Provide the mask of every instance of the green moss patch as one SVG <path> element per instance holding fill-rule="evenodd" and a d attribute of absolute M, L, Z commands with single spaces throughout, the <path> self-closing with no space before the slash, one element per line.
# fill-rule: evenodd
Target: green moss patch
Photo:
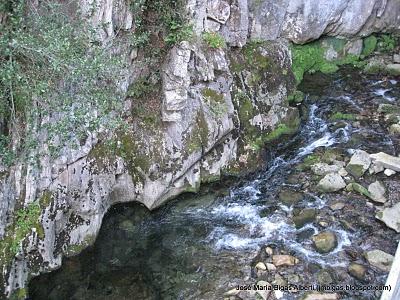
<path fill-rule="evenodd" d="M 370 193 L 366 188 L 359 184 L 352 182 L 354 183 L 350 183 L 346 188 L 346 190 L 351 191 L 353 191 L 359 193 L 361 195 L 365 196 L 369 198 L 371 198 L 371 194 Z"/>
<path fill-rule="evenodd" d="M 366 64 L 360 60 L 360 56 L 352 54 L 345 54 L 345 45 L 348 40 L 333 38 L 324 38 L 326 39 L 319 40 L 303 45 L 293 45 L 292 48 L 293 70 L 297 83 L 301 82 L 305 73 L 310 73 L 321 72 L 327 74 L 336 72 L 341 65 L 351 65 L 355 67 L 362 67 Z M 366 39 L 364 43 L 364 53 L 362 58 L 375 49 L 374 43 L 374 37 L 368 40 Z M 338 53 L 338 58 L 333 59 L 328 61 L 325 57 L 327 49 L 332 49 Z"/>
<path fill-rule="evenodd" d="M 334 121 L 339 120 L 346 120 L 353 121 L 357 119 L 357 116 L 353 114 L 344 113 L 336 112 L 330 116 L 330 120 Z"/>
<path fill-rule="evenodd" d="M 217 49 L 224 48 L 226 45 L 224 38 L 218 33 L 214 32 L 204 32 L 202 36 L 203 39 L 207 45 L 211 48 Z"/>
<path fill-rule="evenodd" d="M 211 101 L 218 102 L 222 102 L 224 101 L 224 97 L 223 94 L 219 93 L 216 91 L 212 89 L 208 88 L 204 88 L 202 91 L 202 96 Z"/>
<path fill-rule="evenodd" d="M 41 212 L 41 208 L 38 202 L 34 202 L 29 204 L 26 208 L 20 209 L 14 212 L 15 218 L 12 224 L 8 227 L 6 231 L 6 235 L 2 241 L 0 241 L 0 260 L 2 264 L 6 265 L 17 253 L 19 249 L 21 243 L 28 235 L 34 228 L 39 237 L 40 238 L 44 238 L 44 231 L 39 219 Z"/>
<path fill-rule="evenodd" d="M 293 70 L 296 80 L 299 84 L 302 81 L 303 77 L 306 72 L 313 73 L 317 71 L 320 71 L 324 73 L 334 73 L 339 69 L 335 63 L 327 61 L 324 56 L 325 56 L 325 49 L 321 47 L 320 42 L 314 42 L 304 45 L 296 45 L 292 46 Z"/>
<path fill-rule="evenodd" d="M 303 101 L 304 99 L 304 93 L 302 91 L 296 90 L 296 91 L 289 95 L 288 98 L 289 103 L 299 103 Z"/>
<path fill-rule="evenodd" d="M 375 50 L 377 45 L 378 40 L 377 39 L 374 35 L 371 35 L 363 40 L 363 46 L 362 55 L 364 56 L 368 56 L 372 54 Z"/>
<path fill-rule="evenodd" d="M 12 294 L 11 294 L 9 299 L 12 300 L 24 300 L 28 297 L 27 292 L 25 288 L 19 288 L 14 291 L 13 290 Z"/>

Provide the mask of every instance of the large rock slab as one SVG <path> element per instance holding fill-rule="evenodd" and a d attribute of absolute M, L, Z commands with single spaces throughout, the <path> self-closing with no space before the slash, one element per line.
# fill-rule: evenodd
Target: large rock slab
<path fill-rule="evenodd" d="M 358 178 L 362 176 L 368 169 L 370 167 L 371 161 L 370 155 L 366 152 L 362 150 L 356 150 L 354 154 L 352 155 L 351 159 L 346 168 L 346 169 L 353 177 Z"/>
<path fill-rule="evenodd" d="M 376 249 L 378 250 L 372 250 L 367 252 L 365 255 L 366 258 L 369 263 L 382 271 L 386 272 L 390 272 L 391 266 L 394 260 L 394 256 L 391 255 L 383 251 Z"/>
<path fill-rule="evenodd" d="M 329 0 L 269 0 L 255 1 L 249 1 L 253 17 L 251 31 L 251 38 L 275 39 L 281 37 L 287 38 L 292 41 L 300 44 L 317 39 L 324 34 L 335 36 L 353 37 L 357 35 L 364 36 L 377 31 L 384 27 L 390 27 L 394 29 L 399 25 L 399 21 L 398 17 L 400 9 L 399 1 L 393 0 L 382 1 L 380 0 L 337 0 L 333 1 Z"/>
<path fill-rule="evenodd" d="M 380 220 L 386 224 L 389 227 L 393 229 L 397 232 L 400 233 L 400 203 L 396 203 L 393 207 L 386 208 L 382 211 L 381 211 L 376 214 L 376 218 Z"/>
<path fill-rule="evenodd" d="M 374 164 L 379 164 L 383 166 L 385 168 L 390 169 L 397 172 L 400 172 L 400 158 L 395 156 L 390 155 L 383 152 L 378 152 L 380 153 L 372 154 L 370 156 L 372 160 L 373 160 Z"/>
<path fill-rule="evenodd" d="M 317 189 L 321 192 L 335 192 L 345 188 L 346 184 L 342 177 L 339 174 L 335 173 L 330 173 L 326 175 L 325 176 L 325 177 L 320 180 L 317 186 Z"/>

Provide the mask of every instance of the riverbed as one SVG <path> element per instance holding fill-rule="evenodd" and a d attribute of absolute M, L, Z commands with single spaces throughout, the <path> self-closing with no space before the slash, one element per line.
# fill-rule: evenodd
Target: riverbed
<path fill-rule="evenodd" d="M 356 70 L 346 69 L 332 75 L 315 74 L 308 76 L 300 87 L 305 94 L 305 100 L 299 105 L 302 115 L 301 129 L 294 137 L 266 148 L 266 163 L 260 170 L 243 178 L 230 179 L 202 188 L 198 194 L 185 194 L 152 212 L 137 203 L 113 206 L 106 216 L 95 244 L 77 256 L 65 259 L 62 268 L 51 273 L 34 278 L 29 285 L 31 299 L 224 299 L 225 293 L 239 285 L 254 284 L 261 280 L 278 285 L 341 285 L 384 284 L 388 273 L 369 265 L 364 256 L 366 250 L 378 249 L 394 255 L 399 238 L 397 233 L 375 218 L 377 204 L 356 193 L 345 191 L 326 194 L 318 192 L 314 187 L 320 178 L 311 172 L 310 165 L 315 161 L 347 163 L 356 148 L 372 153 L 381 151 L 398 156 L 400 148 L 398 139 L 388 133 L 386 124 L 376 111 L 379 103 L 400 104 L 400 84 L 396 78 L 373 75 L 361 75 Z M 364 181 L 369 184 L 378 178 L 387 186 L 389 203 L 399 203 L 400 193 L 399 174 L 387 178 L 384 174 L 365 175 Z M 312 243 L 312 236 L 329 229 L 337 237 L 337 245 L 332 251 L 323 254 L 316 251 Z M 275 271 L 256 268 L 258 262 L 271 263 L 270 250 L 275 254 L 290 255 L 298 259 L 298 264 L 278 267 Z M 381 292 L 344 291 L 341 299 L 378 299 Z M 305 209 L 312 209 L 316 214 L 302 226 L 296 226 L 292 218 Z M 305 294 L 301 291 L 269 293 L 269 299 L 298 299 Z M 366 272 L 361 280 L 349 274 L 348 267 L 353 261 L 365 266 Z M 249 299 L 246 294 L 231 296 Z"/>

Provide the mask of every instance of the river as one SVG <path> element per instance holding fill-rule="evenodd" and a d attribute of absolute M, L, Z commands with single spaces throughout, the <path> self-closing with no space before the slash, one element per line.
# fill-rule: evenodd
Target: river
<path fill-rule="evenodd" d="M 62 269 L 34 278 L 29 285 L 31 299 L 224 299 L 223 293 L 239 285 L 254 284 L 260 279 L 275 284 L 384 284 L 387 274 L 369 266 L 364 279 L 360 281 L 349 275 L 347 268 L 351 262 L 356 261 L 368 266 L 363 257 L 363 252 L 377 247 L 389 253 L 394 253 L 400 236 L 373 217 L 375 209 L 361 195 L 345 192 L 321 195 L 313 187 L 318 179 L 307 167 L 307 162 L 316 157 L 346 161 L 356 149 L 362 149 L 370 153 L 382 151 L 395 155 L 400 149 L 398 142 L 388 135 L 382 118 L 376 116 L 376 109 L 379 103 L 400 103 L 400 84 L 393 78 L 360 75 L 350 68 L 331 75 L 316 74 L 307 77 L 300 88 L 306 93 L 306 99 L 301 105 L 302 121 L 299 133 L 290 140 L 267 149 L 268 162 L 257 172 L 241 179 L 227 179 L 219 183 L 202 188 L 198 194 L 185 194 L 153 212 L 149 212 L 137 203 L 113 206 L 106 216 L 98 237 L 94 245 L 77 256 L 64 260 Z M 275 271 L 259 271 L 254 266 L 260 261 L 268 261 L 267 246 L 277 254 L 291 254 L 300 260 L 295 266 L 280 267 Z M 334 250 L 326 254 L 317 253 L 312 245 L 311 236 L 328 229 L 336 234 L 338 244 Z M 292 217 L 305 208 L 315 209 L 316 217 L 301 228 L 296 228 Z M 378 299 L 380 292 L 342 292 L 342 299 Z M 303 292 L 290 293 L 284 291 L 271 294 L 270 299 L 299 299 Z M 379 177 L 396 193 L 399 186 L 395 177 L 389 178 Z M 349 117 L 344 120 L 331 119 L 334 111 L 358 116 L 356 121 Z M 343 203 L 343 209 L 332 209 L 334 203 Z"/>

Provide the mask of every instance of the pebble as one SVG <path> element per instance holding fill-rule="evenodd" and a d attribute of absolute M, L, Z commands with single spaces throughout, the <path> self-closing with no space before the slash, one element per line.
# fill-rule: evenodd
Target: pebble
<path fill-rule="evenodd" d="M 269 256 L 272 256 L 273 254 L 273 249 L 271 247 L 267 247 L 266 246 L 265 251 Z"/>
<path fill-rule="evenodd" d="M 264 270 L 263 271 L 267 270 L 267 268 L 265 264 L 266 263 L 261 262 L 258 262 L 255 267 L 260 270 Z"/>
<path fill-rule="evenodd" d="M 396 174 L 396 172 L 390 169 L 385 169 L 384 174 L 389 177 Z"/>

